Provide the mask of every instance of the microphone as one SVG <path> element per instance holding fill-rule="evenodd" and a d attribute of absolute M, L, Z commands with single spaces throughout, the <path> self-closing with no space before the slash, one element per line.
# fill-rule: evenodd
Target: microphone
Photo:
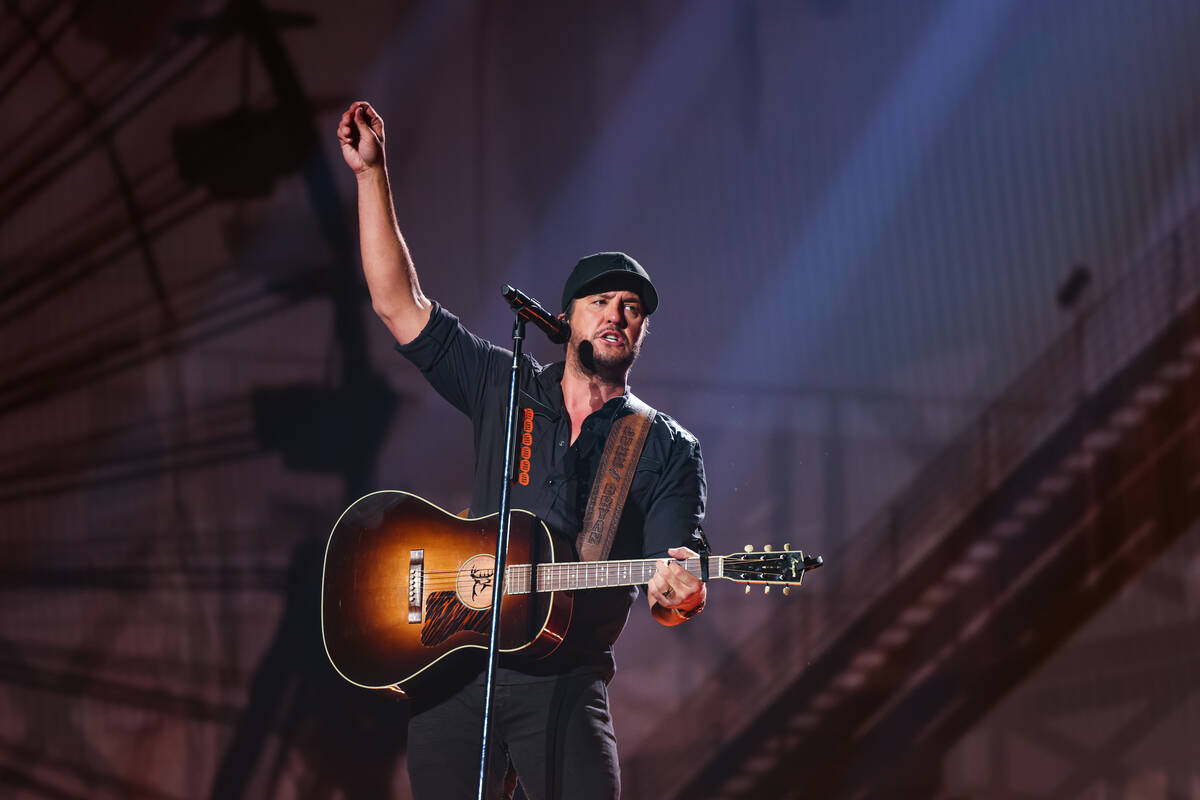
<path fill-rule="evenodd" d="M 502 296 L 517 313 L 519 317 L 531 322 L 544 331 L 552 342 L 558 344 L 566 343 L 570 336 L 570 328 L 567 322 L 559 319 L 547 311 L 537 300 L 526 295 L 518 289 L 506 284 L 501 289 Z"/>

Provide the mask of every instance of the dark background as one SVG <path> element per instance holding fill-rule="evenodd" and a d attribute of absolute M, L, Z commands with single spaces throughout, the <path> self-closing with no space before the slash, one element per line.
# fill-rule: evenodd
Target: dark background
<path fill-rule="evenodd" d="M 568 269 L 583 254 L 624 249 L 647 266 L 663 300 L 632 381 L 638 394 L 694 431 L 703 443 L 711 491 L 707 529 L 717 552 L 786 542 L 827 557 L 793 597 L 741 597 L 741 587 L 714 583 L 706 615 L 681 629 L 662 630 L 637 606 L 619 647 L 612 691 L 627 797 L 675 797 L 690 781 L 720 781 L 749 759 L 727 746 L 805 724 L 800 694 L 818 710 L 836 708 L 858 674 L 842 670 L 819 692 L 786 691 L 844 651 L 849 664 L 870 665 L 872 641 L 845 631 L 1187 308 L 1200 284 L 1200 8 L 1193 0 L 809 0 L 796 2 L 288 2 L 8 1 L 0 11 L 0 795 L 23 797 L 402 797 L 405 705 L 343 684 L 329 667 L 320 646 L 317 593 L 325 536 L 348 501 L 377 488 L 407 488 L 451 509 L 468 504 L 471 451 L 466 420 L 438 399 L 391 347 L 370 311 L 358 266 L 354 184 L 333 136 L 338 116 L 352 99 L 369 99 L 385 118 L 397 213 L 427 292 L 480 334 L 502 341 L 509 333 L 503 282 L 555 304 Z M 1041 588 L 1022 615 L 1035 630 L 1052 627 L 1019 665 L 1002 659 L 977 682 L 971 667 L 943 658 L 976 614 L 1006 606 L 1018 572 L 1041 557 L 1088 565 L 1056 545 L 1071 525 L 1031 525 L 1015 569 L 983 569 L 989 580 L 966 608 L 927 594 L 910 622 L 955 619 L 944 640 L 919 639 L 904 653 L 916 682 L 935 675 L 923 720 L 959 709 L 964 697 L 981 700 L 925 756 L 921 786 L 909 796 L 1200 798 L 1200 533 L 1195 529 L 1194 474 L 1150 504 L 1170 512 L 1170 530 L 1081 611 Z M 919 741 L 919 726 L 863 728 L 900 756 Z M 884 770 L 836 752 L 829 759 L 869 787 Z M 1113 552 L 1139 543 L 1132 510 L 1112 529 Z M 834 789 L 803 795 L 812 772 L 773 794 L 798 796 L 836 796 Z M 764 796 L 760 787 L 710 796 Z"/>

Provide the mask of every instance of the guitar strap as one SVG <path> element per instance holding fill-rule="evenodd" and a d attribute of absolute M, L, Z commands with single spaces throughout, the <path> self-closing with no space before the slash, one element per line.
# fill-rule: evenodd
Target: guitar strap
<path fill-rule="evenodd" d="M 606 441 L 586 509 L 584 522 L 576 543 L 580 561 L 597 561 L 606 559 L 610 551 L 635 470 L 650 429 L 657 412 L 630 393 L 627 401 L 633 411 L 614 422 Z"/>

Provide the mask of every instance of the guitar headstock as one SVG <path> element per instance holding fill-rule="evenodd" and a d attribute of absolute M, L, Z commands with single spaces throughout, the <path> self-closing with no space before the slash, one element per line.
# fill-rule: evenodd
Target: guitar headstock
<path fill-rule="evenodd" d="M 743 553 L 731 554 L 723 557 L 723 578 L 747 584 L 746 593 L 750 592 L 750 584 L 760 584 L 764 586 L 764 593 L 768 593 L 772 585 L 782 585 L 784 595 L 790 594 L 791 586 L 800 586 L 805 572 L 823 566 L 822 556 L 807 556 L 801 551 L 792 551 L 787 544 L 782 552 L 776 552 L 769 544 L 761 551 L 754 551 L 748 544 Z"/>

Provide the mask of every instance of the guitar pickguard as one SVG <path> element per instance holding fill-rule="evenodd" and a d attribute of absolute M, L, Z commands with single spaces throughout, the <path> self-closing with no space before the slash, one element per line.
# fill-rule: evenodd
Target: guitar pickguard
<path fill-rule="evenodd" d="M 429 594 L 426 604 L 426 619 L 422 627 L 420 640 L 422 645 L 430 647 L 438 645 L 457 632 L 464 631 L 484 633 L 490 631 L 490 609 L 474 610 L 467 607 L 460 602 L 455 591 L 440 591 Z"/>

